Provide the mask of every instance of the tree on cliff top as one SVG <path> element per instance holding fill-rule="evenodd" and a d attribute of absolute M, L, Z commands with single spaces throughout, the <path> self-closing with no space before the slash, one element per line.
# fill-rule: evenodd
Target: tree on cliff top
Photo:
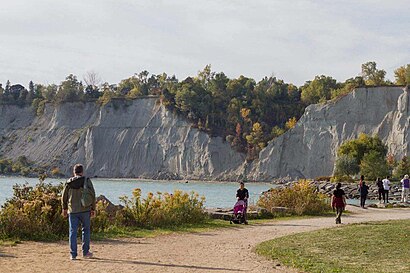
<path fill-rule="evenodd" d="M 304 86 L 301 87 L 301 98 L 304 103 L 309 104 L 313 104 L 331 99 L 332 90 L 340 88 L 340 86 L 335 79 L 331 77 L 323 75 L 319 75 L 321 76 L 316 76 L 314 80 L 306 82 Z"/>
<path fill-rule="evenodd" d="M 386 84 L 385 79 L 386 72 L 385 70 L 377 69 L 377 67 L 376 62 L 372 61 L 362 64 L 362 66 L 361 73 L 365 81 L 366 85 L 371 85 L 378 86 Z"/>
<path fill-rule="evenodd" d="M 78 81 L 76 76 L 72 74 L 70 74 L 70 75 L 66 77 L 65 81 L 61 82 L 61 83 L 58 88 L 58 91 L 55 98 L 57 103 L 81 101 L 84 97 L 83 87 L 82 83 Z"/>
<path fill-rule="evenodd" d="M 401 85 L 406 85 L 410 84 L 410 64 L 409 64 L 400 67 L 394 71 L 395 76 L 396 80 L 396 84 Z"/>

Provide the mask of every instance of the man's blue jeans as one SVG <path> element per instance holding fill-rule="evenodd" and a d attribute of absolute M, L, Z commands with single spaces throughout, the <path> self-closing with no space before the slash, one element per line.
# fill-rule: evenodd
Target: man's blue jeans
<path fill-rule="evenodd" d="M 86 212 L 78 213 L 69 213 L 69 236 L 70 252 L 72 257 L 77 257 L 77 232 L 80 222 L 82 225 L 82 247 L 83 255 L 88 254 L 90 247 L 90 217 L 91 219 L 90 211 Z"/>

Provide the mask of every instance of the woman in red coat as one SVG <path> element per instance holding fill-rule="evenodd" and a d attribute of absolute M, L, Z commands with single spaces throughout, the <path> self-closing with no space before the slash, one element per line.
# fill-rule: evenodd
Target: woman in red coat
<path fill-rule="evenodd" d="M 332 197 L 332 201 L 331 204 L 334 211 L 336 210 L 336 224 L 341 224 L 341 220 L 342 212 L 344 211 L 346 204 L 345 192 L 341 188 L 341 183 L 338 183 L 336 187 L 336 189 L 333 193 Z"/>

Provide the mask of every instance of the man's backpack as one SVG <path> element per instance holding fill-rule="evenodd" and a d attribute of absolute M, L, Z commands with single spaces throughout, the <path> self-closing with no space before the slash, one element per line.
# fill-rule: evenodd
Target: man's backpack
<path fill-rule="evenodd" d="M 86 177 L 84 177 L 84 184 L 82 192 L 81 201 L 81 205 L 84 207 L 88 207 L 92 205 L 94 201 L 94 195 L 90 188 L 90 187 L 88 184 L 88 178 Z"/>

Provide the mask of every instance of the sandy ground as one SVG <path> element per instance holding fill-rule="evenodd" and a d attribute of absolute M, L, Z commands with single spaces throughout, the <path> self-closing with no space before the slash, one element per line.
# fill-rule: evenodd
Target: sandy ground
<path fill-rule="evenodd" d="M 267 222 L 263 224 L 246 226 L 242 228 L 220 229 L 209 232 L 176 234 L 161 236 L 154 238 L 108 240 L 92 243 L 92 250 L 96 258 L 85 260 L 81 258 L 75 261 L 69 261 L 68 242 L 49 243 L 31 242 L 25 242 L 15 247 L 3 247 L 0 251 L 0 273 L 15 272 L 27 273 L 38 272 L 161 272 L 296 272 L 298 271 L 284 267 L 257 255 L 253 252 L 253 248 L 260 242 L 289 234 L 337 226 L 332 218 L 311 218 L 305 219 Z M 347 208 L 355 213 L 342 218 L 344 224 L 395 219 L 410 219 L 410 209 L 369 209 L 365 210 L 350 206 Z"/>

